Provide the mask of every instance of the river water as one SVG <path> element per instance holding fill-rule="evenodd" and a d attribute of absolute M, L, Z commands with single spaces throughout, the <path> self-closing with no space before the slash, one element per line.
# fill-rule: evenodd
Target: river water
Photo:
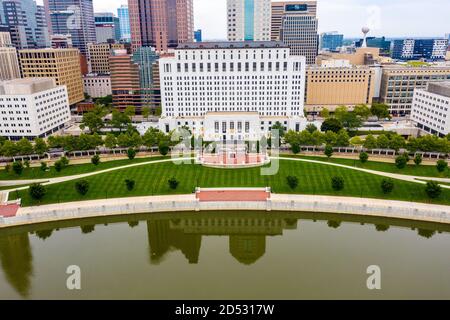
<path fill-rule="evenodd" d="M 409 299 L 450 299 L 450 226 L 401 220 L 326 214 L 235 212 L 208 212 L 204 213 L 167 213 L 77 220 L 0 230 L 0 299 Z M 381 290 L 369 290 L 367 286 L 367 268 L 374 265 L 380 268 Z M 81 290 L 68 290 L 67 283 L 69 266 L 79 266 Z"/>

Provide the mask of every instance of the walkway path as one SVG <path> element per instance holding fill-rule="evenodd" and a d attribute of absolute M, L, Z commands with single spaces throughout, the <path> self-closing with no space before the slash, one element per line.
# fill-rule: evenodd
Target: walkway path
<path fill-rule="evenodd" d="M 265 201 L 199 201 L 193 193 L 188 195 L 174 195 L 95 200 L 19 208 L 15 216 L 7 217 L 0 217 L 0 229 L 8 227 L 46 222 L 106 216 L 172 212 L 219 211 L 239 211 L 312 212 L 384 217 L 433 222 L 450 224 L 450 206 L 385 200 L 344 197 L 301 195 L 294 195 L 272 194 L 269 200 Z"/>
<path fill-rule="evenodd" d="M 417 176 L 404 175 L 384 172 L 361 168 L 340 164 L 308 159 L 279 157 L 270 157 L 274 160 L 289 161 L 296 161 L 326 165 L 349 169 L 377 175 L 395 179 L 410 182 L 421 184 L 426 184 L 425 180 L 431 180 L 450 184 L 450 178 L 440 178 Z M 170 162 L 175 161 L 172 159 L 151 161 L 126 165 L 107 169 L 100 171 L 69 176 L 51 178 L 44 180 L 41 179 L 37 180 L 26 180 L 27 184 L 34 183 L 41 183 L 45 181 L 44 185 L 49 185 L 88 177 L 124 169 L 129 168 L 143 166 L 153 164 Z M 7 196 L 1 194 L 6 194 L 10 191 L 28 189 L 28 186 L 20 188 L 16 188 L 0 192 L 0 198 Z M 195 161 L 194 157 L 189 158 L 184 158 L 176 159 L 176 161 Z M 440 185 L 446 189 L 450 189 L 450 185 Z M 5 182 L 7 181 L 0 181 L 0 184 Z"/>

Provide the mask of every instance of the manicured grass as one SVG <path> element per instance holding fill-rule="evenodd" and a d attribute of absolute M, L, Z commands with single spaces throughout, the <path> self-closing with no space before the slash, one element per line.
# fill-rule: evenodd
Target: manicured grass
<path fill-rule="evenodd" d="M 384 172 L 399 174 L 418 176 L 429 177 L 450 178 L 450 169 L 447 168 L 444 172 L 440 173 L 436 168 L 436 166 L 431 166 L 421 165 L 417 166 L 413 164 L 409 164 L 403 169 L 399 169 L 392 163 L 370 161 L 369 157 L 369 161 L 363 164 L 358 160 L 338 158 L 333 157 L 329 159 L 325 157 L 299 155 L 301 156 L 285 155 L 280 155 L 283 157 L 287 157 L 300 158 L 320 161 L 324 162 L 328 162 L 356 167 L 361 168 Z M 412 159 L 409 163 L 413 163 Z"/>
<path fill-rule="evenodd" d="M 395 180 L 395 189 L 391 195 L 383 195 L 380 186 L 383 177 L 348 169 L 319 164 L 282 160 L 277 174 L 273 176 L 261 176 L 260 168 L 240 169 L 213 169 L 191 164 L 176 165 L 171 162 L 145 165 L 97 175 L 86 178 L 90 186 L 89 192 L 85 196 L 81 196 L 76 192 L 74 187 L 76 180 L 53 185 L 47 186 L 47 193 L 41 204 L 110 198 L 140 196 L 168 194 L 185 194 L 192 193 L 196 186 L 203 187 L 262 187 L 271 186 L 274 193 L 290 193 L 347 196 L 388 199 L 445 204 L 450 204 L 450 190 L 444 190 L 440 198 L 430 201 L 424 191 L 425 186 L 413 183 Z M 342 176 L 345 180 L 345 189 L 339 192 L 332 191 L 330 179 L 336 175 Z M 286 183 L 286 176 L 296 175 L 299 180 L 299 187 L 293 192 Z M 24 206 L 37 205 L 29 196 L 28 190 L 19 192 Z M 167 182 L 173 176 L 181 183 L 176 191 L 170 190 Z M 132 179 L 136 181 L 136 188 L 132 191 L 127 191 L 124 181 L 126 179 Z M 15 198 L 16 193 L 12 192 L 9 197 Z"/>
<path fill-rule="evenodd" d="M 22 174 L 18 175 L 13 172 L 8 172 L 5 170 L 0 170 L 0 180 L 19 180 L 42 179 L 46 179 L 58 177 L 75 175 L 98 171 L 99 171 L 115 167 L 128 165 L 130 164 L 146 162 L 156 160 L 164 159 L 164 157 L 150 157 L 146 158 L 136 158 L 133 160 L 126 159 L 101 162 L 100 164 L 96 166 L 91 163 L 70 165 L 71 164 L 58 173 L 52 165 L 49 171 L 44 172 L 38 167 L 25 168 Z"/>

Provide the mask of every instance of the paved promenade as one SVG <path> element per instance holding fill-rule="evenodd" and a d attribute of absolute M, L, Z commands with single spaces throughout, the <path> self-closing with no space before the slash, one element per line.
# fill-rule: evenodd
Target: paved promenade
<path fill-rule="evenodd" d="M 199 201 L 194 193 L 187 195 L 177 195 L 113 199 L 77 202 L 20 208 L 14 217 L 0 217 L 0 228 L 56 221 L 95 217 L 144 213 L 185 212 L 208 211 L 267 211 L 334 213 L 368 216 L 385 217 L 450 224 L 450 206 L 435 205 L 397 201 L 343 197 L 300 195 L 291 195 L 273 194 L 267 201 Z"/>

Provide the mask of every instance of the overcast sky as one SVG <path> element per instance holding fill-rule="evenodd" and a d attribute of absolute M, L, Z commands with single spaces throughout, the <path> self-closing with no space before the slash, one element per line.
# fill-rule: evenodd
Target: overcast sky
<path fill-rule="evenodd" d="M 434 36 L 443 37 L 445 33 L 450 33 L 450 0 L 318 0 L 319 32 L 330 31 L 339 31 L 347 37 L 355 37 L 360 36 L 360 30 L 362 26 L 369 26 L 372 30 L 370 34 L 375 36 L 400 37 L 410 36 L 419 37 L 429 37 Z M 194 0 L 195 28 L 203 29 L 203 36 L 205 40 L 226 39 L 226 0 Z M 106 11 L 116 13 L 116 9 L 122 4 L 127 4 L 127 0 L 94 0 L 94 8 L 96 12 Z M 42 4 L 42 0 L 38 0 Z"/>

